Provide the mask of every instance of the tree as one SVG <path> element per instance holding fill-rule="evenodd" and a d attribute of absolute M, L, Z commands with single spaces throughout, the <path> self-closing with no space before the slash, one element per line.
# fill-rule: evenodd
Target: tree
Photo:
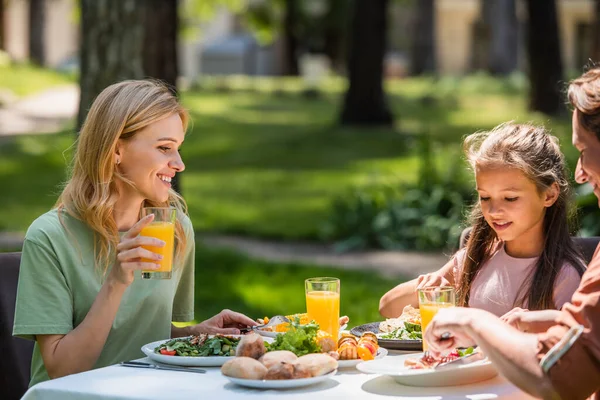
<path fill-rule="evenodd" d="M 415 23 L 415 27 L 411 49 L 411 75 L 418 75 L 426 73 L 434 73 L 436 68 L 435 63 L 435 4 L 434 0 L 419 0 L 417 4 Z"/>
<path fill-rule="evenodd" d="M 81 93 L 77 125 L 79 129 L 85 118 L 88 109 L 97 95 L 108 86 L 123 79 L 139 79 L 144 78 L 143 57 L 144 32 L 143 17 L 140 6 L 140 0 L 81 0 L 81 12 L 80 75 L 80 83 Z"/>
<path fill-rule="evenodd" d="M 40 66 L 45 66 L 45 49 L 44 40 L 46 8 L 46 4 L 45 0 L 29 0 L 29 57 L 31 62 Z"/>
<path fill-rule="evenodd" d="M 0 0 L 0 50 L 4 50 L 5 46 L 5 36 L 4 31 L 5 27 L 4 22 L 5 14 L 5 0 Z"/>
<path fill-rule="evenodd" d="M 495 75 L 507 75 L 516 70 L 518 63 L 518 24 L 517 20 L 515 0 L 481 0 L 483 13 L 483 18 L 489 31 L 488 58 L 487 62 L 489 72 Z"/>
<path fill-rule="evenodd" d="M 526 4 L 529 18 L 527 41 L 529 66 L 530 96 L 529 106 L 531 110 L 538 111 L 551 115 L 558 115 L 563 109 L 562 95 L 559 84 L 563 77 L 563 71 L 561 58 L 556 6 L 555 0 L 527 0 Z"/>
<path fill-rule="evenodd" d="M 295 76 L 299 75 L 298 54 L 298 40 L 296 36 L 296 27 L 298 16 L 298 5 L 296 0 L 285 0 L 283 23 L 283 30 L 282 34 L 284 43 L 283 71 L 283 75 Z"/>
<path fill-rule="evenodd" d="M 345 96 L 343 108 L 341 115 L 341 123 L 345 125 L 393 125 L 393 116 L 388 108 L 383 89 L 383 64 L 386 47 L 387 19 L 388 0 L 356 0 L 352 14 L 348 61 L 349 81 L 349 86 Z"/>
<path fill-rule="evenodd" d="M 591 56 L 592 61 L 596 63 L 600 62 L 600 0 L 594 0 L 594 17 L 593 34 L 593 38 Z"/>

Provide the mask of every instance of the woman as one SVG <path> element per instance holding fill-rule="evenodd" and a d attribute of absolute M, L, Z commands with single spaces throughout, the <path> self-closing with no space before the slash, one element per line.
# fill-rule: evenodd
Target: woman
<path fill-rule="evenodd" d="M 194 275 L 194 239 L 191 221 L 186 214 L 185 202 L 171 187 L 170 180 L 185 168 L 179 153 L 188 123 L 188 113 L 164 85 L 151 81 L 125 81 L 106 88 L 93 103 L 80 133 L 70 176 L 54 208 L 34 221 L 27 232 L 23 248 L 13 334 L 35 340 L 30 386 L 42 381 L 116 363 L 141 356 L 140 347 L 152 341 L 204 332 L 235 334 L 241 326 L 255 325 L 254 321 L 243 315 L 227 310 L 197 325 L 184 328 L 173 327 L 171 321 L 193 321 Z M 141 280 L 140 270 L 158 268 L 155 262 L 142 262 L 142 258 L 159 261 L 160 255 L 144 249 L 142 245 L 163 246 L 164 242 L 154 238 L 139 236 L 141 229 L 152 221 L 153 215 L 138 219 L 143 206 L 172 206 L 179 210 L 175 232 L 176 246 L 173 278 L 169 280 Z"/>
<path fill-rule="evenodd" d="M 501 373 L 526 392 L 547 399 L 581 399 L 591 396 L 600 400 L 600 245 L 570 302 L 560 310 L 526 311 L 516 310 L 505 318 L 509 324 L 483 310 L 459 308 L 440 310 L 427 329 L 425 337 L 434 356 L 453 347 L 479 345 Z M 600 68 L 594 68 L 569 84 L 568 98 L 573 107 L 573 143 L 580 153 L 575 176 L 578 183 L 590 183 L 596 196 L 600 198 Z M 449 341 L 441 338 L 446 332 L 452 335 Z"/>

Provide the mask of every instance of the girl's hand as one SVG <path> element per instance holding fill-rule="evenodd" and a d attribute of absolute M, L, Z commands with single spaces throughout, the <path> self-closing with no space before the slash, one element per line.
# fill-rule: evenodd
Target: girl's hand
<path fill-rule="evenodd" d="M 417 279 L 417 283 L 416 290 L 429 287 L 433 287 L 452 286 L 448 280 L 442 275 L 437 273 L 430 273 L 428 274 L 420 275 Z"/>
<path fill-rule="evenodd" d="M 557 321 L 561 314 L 560 310 L 553 310 L 551 309 L 547 310 L 531 311 L 520 309 L 515 309 L 501 317 L 506 322 L 522 332 L 531 333 L 539 333 L 544 332 L 554 325 L 558 323 Z"/>
<path fill-rule="evenodd" d="M 478 310 L 470 308 L 454 307 L 440 309 L 428 326 L 425 332 L 425 339 L 433 356 L 437 357 L 442 353 L 449 351 L 457 347 L 471 347 L 475 345 L 474 341 L 470 335 L 471 321 L 477 317 Z"/>
<path fill-rule="evenodd" d="M 519 325 L 523 317 L 523 313 L 528 312 L 530 310 L 520 308 L 516 307 L 500 317 L 501 320 L 517 329 L 522 330 Z"/>
<path fill-rule="evenodd" d="M 165 242 L 156 238 L 143 236 L 139 236 L 142 229 L 153 221 L 155 215 L 151 214 L 138 221 L 122 238 L 117 246 L 117 253 L 115 262 L 109 274 L 109 279 L 123 285 L 128 286 L 134 281 L 134 270 L 150 270 L 157 269 L 161 266 L 158 263 L 163 256 L 140 247 L 143 245 L 148 246 L 161 247 L 165 246 Z M 156 261 L 157 263 L 152 262 L 142 261 L 143 258 Z"/>
<path fill-rule="evenodd" d="M 255 321 L 240 313 L 225 309 L 218 314 L 203 322 L 194 326 L 190 327 L 190 332 L 195 335 L 202 333 L 232 335 L 240 334 L 240 329 L 258 325 Z"/>

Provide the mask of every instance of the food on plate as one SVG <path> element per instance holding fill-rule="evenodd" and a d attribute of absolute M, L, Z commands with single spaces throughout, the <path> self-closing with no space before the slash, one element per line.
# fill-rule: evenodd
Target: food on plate
<path fill-rule="evenodd" d="M 357 338 L 353 335 L 344 333 L 338 342 L 338 349 L 337 351 L 341 360 L 351 360 L 359 358 L 358 353 L 358 342 Z"/>
<path fill-rule="evenodd" d="M 291 321 L 295 321 L 303 325 L 305 325 L 311 322 L 309 318 L 307 313 L 299 313 L 290 315 L 285 316 Z M 278 332 L 282 333 L 286 332 L 292 328 L 291 323 L 283 323 L 270 327 L 260 329 L 262 330 L 272 332 Z M 339 320 L 340 327 L 346 325 L 349 321 L 349 316 L 342 316 Z M 262 325 L 268 323 L 270 319 L 266 316 L 262 319 L 258 319 L 257 322 Z"/>
<path fill-rule="evenodd" d="M 361 337 L 358 342 L 357 351 L 359 357 L 364 361 L 368 361 L 374 359 L 377 353 L 379 347 L 378 344 L 378 340 L 376 336 L 373 332 L 365 332 Z"/>
<path fill-rule="evenodd" d="M 259 335 L 255 333 L 251 333 L 243 337 L 240 341 L 237 346 L 236 352 L 236 356 L 241 357 L 248 357 L 258 359 L 266 353 L 266 349 L 265 344 L 263 338 Z"/>
<path fill-rule="evenodd" d="M 321 352 L 326 353 L 337 350 L 337 342 L 333 338 L 330 333 L 320 330 L 319 330 L 317 334 L 317 344 L 321 347 Z"/>
<path fill-rule="evenodd" d="M 319 331 L 319 325 L 313 322 L 304 325 L 292 320 L 292 328 L 286 332 L 276 336 L 274 341 L 266 346 L 268 351 L 281 350 L 288 350 L 300 357 L 300 356 L 311 353 L 318 353 L 322 351 L 317 341 L 317 335 Z"/>
<path fill-rule="evenodd" d="M 207 334 L 173 339 L 162 344 L 154 349 L 154 352 L 162 355 L 195 357 L 218 356 L 231 356 L 235 355 L 236 349 L 240 342 L 240 338 L 230 336 L 218 335 L 210 336 Z"/>
<path fill-rule="evenodd" d="M 337 361 L 330 356 L 326 354 L 318 353 L 320 354 L 308 354 L 298 358 L 295 362 L 295 364 L 307 369 L 310 373 L 312 377 L 324 375 L 333 371 L 337 369 L 338 365 Z"/>
<path fill-rule="evenodd" d="M 264 378 L 269 370 L 260 362 L 253 358 L 247 357 L 236 357 L 223 364 L 221 368 L 222 374 L 230 377 L 244 379 L 253 379 L 260 380 Z"/>
<path fill-rule="evenodd" d="M 470 347 L 466 349 L 456 349 L 444 356 L 437 357 L 433 357 L 431 354 L 426 352 L 422 357 L 418 358 L 409 358 L 405 359 L 404 366 L 410 369 L 430 369 L 434 368 L 440 364 L 455 360 L 457 359 L 473 353 L 474 349 Z"/>
<path fill-rule="evenodd" d="M 294 365 L 290 363 L 280 362 L 273 365 L 268 369 L 267 373 L 264 377 L 265 380 L 277 380 L 294 379 Z"/>
<path fill-rule="evenodd" d="M 397 318 L 390 318 L 380 323 L 379 328 L 379 333 L 390 333 L 396 331 L 397 329 L 404 328 L 406 321 L 407 323 L 421 326 L 421 321 L 420 310 L 415 308 L 410 305 L 405 306 L 401 315 Z"/>
<path fill-rule="evenodd" d="M 269 368 L 274 365 L 280 363 L 291 363 L 295 361 L 298 357 L 292 352 L 287 350 L 278 350 L 274 351 L 268 352 L 262 356 L 259 360 L 262 364 Z"/>

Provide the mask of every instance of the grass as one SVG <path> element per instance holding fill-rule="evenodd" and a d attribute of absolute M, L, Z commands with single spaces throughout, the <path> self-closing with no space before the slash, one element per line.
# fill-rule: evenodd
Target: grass
<path fill-rule="evenodd" d="M 18 97 L 29 95 L 57 86 L 75 82 L 75 76 L 33 66 L 28 64 L 6 65 L 0 63 L 0 89 L 8 89 Z"/>
<path fill-rule="evenodd" d="M 183 193 L 189 205 L 191 217 L 197 230 L 286 239 L 320 239 L 322 224 L 328 216 L 333 197 L 344 195 L 352 187 L 366 186 L 376 180 L 395 183 L 416 181 L 420 162 L 416 153 L 417 137 L 425 132 L 433 139 L 437 165 L 443 170 L 460 158 L 461 139 L 464 135 L 510 120 L 540 122 L 551 128 L 561 139 L 569 159 L 574 160 L 575 151 L 569 143 L 570 127 L 568 118 L 552 119 L 525 111 L 525 86 L 517 77 L 502 81 L 481 75 L 462 79 L 445 79 L 417 78 L 387 83 L 388 100 L 397 118 L 394 129 L 361 129 L 339 128 L 336 123 L 345 82 L 338 79 L 327 80 L 322 97 L 310 99 L 300 95 L 301 81 L 292 79 L 255 79 L 233 78 L 226 81 L 205 82 L 199 89 L 184 92 L 181 99 L 191 112 L 194 122 L 181 151 L 187 167 L 181 179 Z M 53 136 L 34 136 L 5 139 L 0 146 L 0 184 L 4 188 L 0 201 L 0 229 L 24 232 L 33 219 L 49 208 L 55 201 L 59 185 L 64 179 L 65 157 L 63 153 L 72 143 L 74 136 L 70 131 Z"/>
<path fill-rule="evenodd" d="M 195 305 L 197 322 L 206 319 L 226 308 L 241 312 L 255 319 L 280 314 L 285 315 L 306 311 L 304 288 L 304 280 L 310 277 L 321 276 L 332 276 L 340 279 L 341 293 L 341 314 L 350 316 L 350 326 L 381 320 L 378 310 L 379 300 L 382 295 L 402 280 L 392 281 L 372 272 L 290 264 L 271 263 L 254 260 L 228 250 L 199 247 L 196 252 Z"/>

